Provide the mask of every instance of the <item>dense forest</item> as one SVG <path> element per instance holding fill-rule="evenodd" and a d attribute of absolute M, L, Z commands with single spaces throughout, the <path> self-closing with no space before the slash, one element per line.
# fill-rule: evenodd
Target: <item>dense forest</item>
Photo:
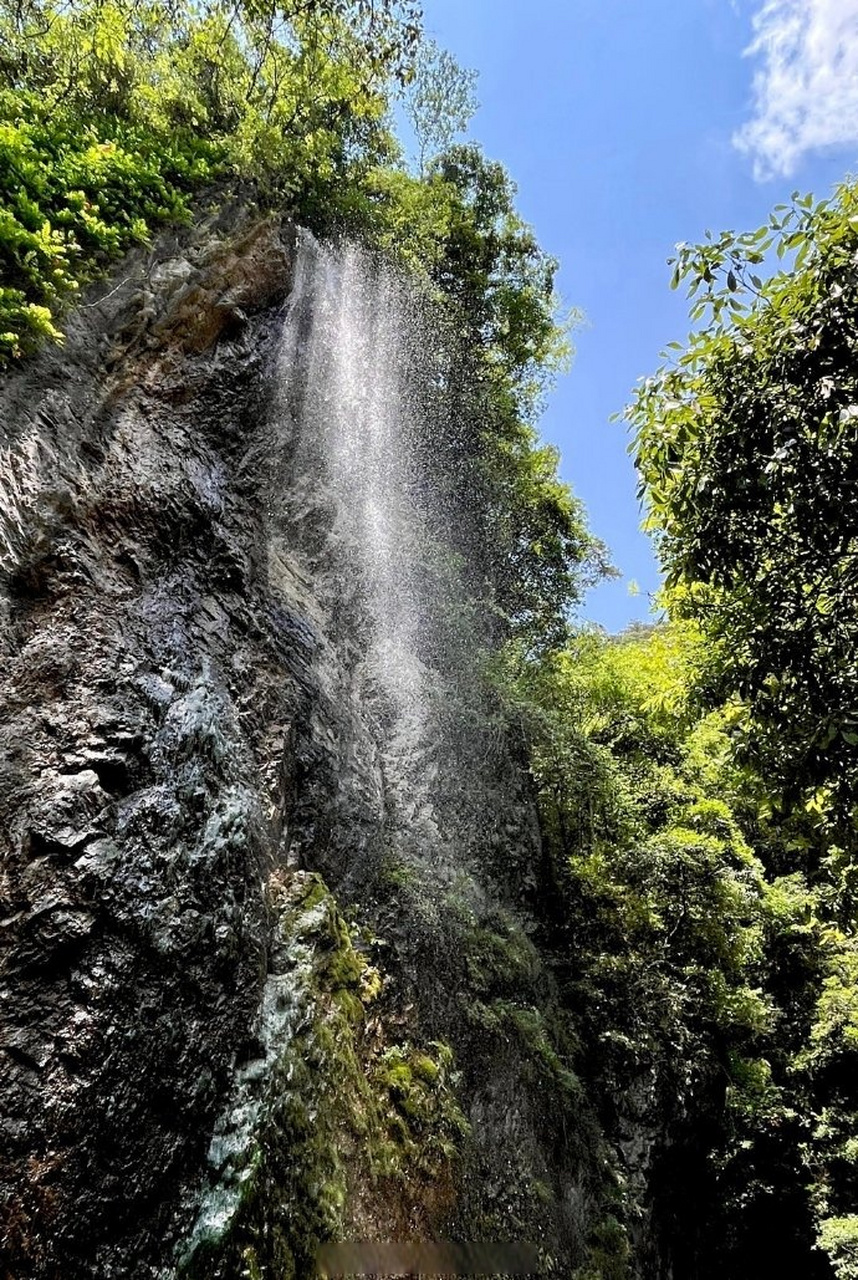
<path fill-rule="evenodd" d="M 858 846 L 858 489 L 858 188 L 849 181 L 822 203 L 798 194 L 760 229 L 679 249 L 672 284 L 688 287 L 694 335 L 665 352 L 661 368 L 638 388 L 627 414 L 645 518 L 665 574 L 657 621 L 611 637 L 579 620 L 586 588 L 615 571 L 537 426 L 553 378 L 569 359 L 571 319 L 561 314 L 553 283 L 557 267 L 515 210 L 515 187 L 502 166 L 459 138 L 473 109 L 473 77 L 425 37 L 412 0 L 250 0 L 197 4 L 175 0 L 0 1 L 0 362 L 10 378 L 47 344 L 62 344 L 65 318 L 80 300 L 92 306 L 125 253 L 240 196 L 261 212 L 280 211 L 321 238 L 358 240 L 409 282 L 435 319 L 437 384 L 449 411 L 424 447 L 437 460 L 445 507 L 464 510 L 445 551 L 479 626 L 478 680 L 493 719 L 521 746 L 539 811 L 543 857 L 525 903 L 558 985 L 562 1055 L 599 1126 L 599 1212 L 577 1280 L 619 1280 L 636 1272 L 637 1223 L 651 1212 L 676 1279 L 765 1276 L 858 1278 Z M 623 1178 L 621 1098 L 634 1097 L 660 1136 L 648 1186 Z M 410 161 L 393 130 L 394 109 L 408 116 L 419 155 Z"/>

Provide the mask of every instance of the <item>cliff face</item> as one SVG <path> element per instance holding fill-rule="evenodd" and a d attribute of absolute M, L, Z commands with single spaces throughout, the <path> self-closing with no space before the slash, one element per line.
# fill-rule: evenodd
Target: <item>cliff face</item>
<path fill-rule="evenodd" d="M 524 774 L 503 734 L 461 694 L 463 710 L 450 710 L 450 683 L 435 696 L 434 752 L 402 758 L 382 666 L 367 670 L 367 576 L 356 569 L 342 504 L 293 398 L 283 397 L 283 327 L 298 250 L 293 229 L 234 207 L 132 259 L 70 319 L 66 344 L 8 378 L 2 390 L 4 442 L 0 520 L 4 662 L 0 671 L 3 1017 L 0 1029 L 4 1275 L 12 1278 L 308 1275 L 319 1239 L 438 1235 L 534 1241 L 548 1269 L 572 1266 L 583 1254 L 600 1140 L 569 1064 L 573 1044 L 518 903 L 536 894 L 540 837 Z M 299 360 L 305 320 L 292 314 Z"/>
<path fill-rule="evenodd" d="M 217 325 L 242 325 L 237 307 L 267 302 L 286 288 L 291 253 L 275 227 L 255 227 L 237 253 L 225 249 L 213 229 L 187 244 L 163 244 L 150 260 L 130 262 L 118 291 L 73 318 L 66 351 L 47 354 L 5 387 L 4 550 L 3 775 L 0 800 L 4 861 L 3 1151 L 10 1275 L 111 1274 L 153 1274 L 204 1160 L 213 1120 L 236 1056 L 248 1056 L 266 972 L 269 924 L 265 888 L 296 763 L 286 744 L 288 726 L 309 700 L 310 629 L 266 592 L 258 478 L 249 479 L 263 350 L 248 327 L 212 347 Z M 223 297 L 233 258 L 240 275 L 235 298 Z"/>

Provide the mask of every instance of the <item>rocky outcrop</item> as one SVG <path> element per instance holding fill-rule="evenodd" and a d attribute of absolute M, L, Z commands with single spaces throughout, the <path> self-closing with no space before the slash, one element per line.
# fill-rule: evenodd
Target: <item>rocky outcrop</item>
<path fill-rule="evenodd" d="M 307 672 L 315 640 L 305 620 L 281 611 L 264 590 L 257 482 L 246 479 L 262 356 L 247 328 L 201 354 L 202 337 L 222 332 L 233 297 L 248 311 L 286 288 L 290 233 L 235 211 L 128 264 L 120 284 L 72 318 L 65 351 L 49 353 L 9 383 L 5 391 L 3 705 L 0 807 L 4 862 L 3 1140 L 6 1265 L 8 1275 L 102 1275 L 155 1274 L 176 1222 L 189 1216 L 219 1102 L 237 1061 L 252 1057 L 255 1022 L 266 974 L 270 916 L 265 887 L 296 762 L 287 739 L 310 696 Z M 237 288 L 228 281 L 236 261 L 243 263 Z"/>
<path fill-rule="evenodd" d="M 3 1274 L 8 1280 L 305 1275 L 321 1238 L 439 1233 L 532 1241 L 550 1272 L 584 1256 L 599 1141 L 570 1064 L 574 1044 L 523 916 L 504 895 L 533 892 L 539 835 L 525 780 L 495 726 L 457 725 L 440 779 L 472 826 L 458 860 L 415 856 L 388 796 L 378 717 L 360 680 L 360 594 L 339 563 L 328 494 L 316 475 L 295 476 L 295 422 L 273 410 L 278 346 L 296 239 L 289 225 L 233 204 L 132 258 L 69 319 L 67 342 L 8 377 L 2 390 L 0 764 L 2 999 L 0 1103 Z M 470 811 L 460 781 L 479 742 L 481 802 Z M 311 872 L 323 872 L 337 904 Z"/>

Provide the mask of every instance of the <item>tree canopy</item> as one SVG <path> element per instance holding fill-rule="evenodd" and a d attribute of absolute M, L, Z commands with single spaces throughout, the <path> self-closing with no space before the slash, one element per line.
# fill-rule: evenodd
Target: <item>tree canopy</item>
<path fill-rule="evenodd" d="M 853 840 L 858 756 L 858 625 L 854 605 L 858 571 L 858 494 L 853 483 L 858 457 L 858 383 L 855 360 L 858 301 L 854 264 L 858 243 L 858 189 L 845 184 L 831 202 L 799 198 L 774 212 L 769 225 L 749 235 L 715 237 L 696 249 L 681 247 L 673 279 L 689 281 L 695 317 L 709 316 L 709 324 L 640 388 L 631 412 L 642 489 L 667 573 L 668 599 L 674 612 L 699 619 L 711 644 L 708 677 L 713 697 L 735 700 L 747 750 L 788 805 L 798 800 L 830 818 L 844 839 Z M 764 282 L 756 272 L 773 252 L 793 264 Z"/>
<path fill-rule="evenodd" d="M 116 254 L 147 237 L 159 223 L 188 217 L 192 195 L 218 180 L 251 179 L 260 190 L 298 210 L 336 200 L 336 191 L 390 153 L 393 144 L 384 122 L 389 78 L 407 79 L 419 36 L 419 9 L 408 0 L 320 0 L 282 5 L 262 3 L 208 4 L 98 0 L 4 2 L 0 3 L 0 226 L 0 360 L 32 350 L 43 337 L 58 338 L 56 321 L 62 306 Z"/>
<path fill-rule="evenodd" d="M 721 1228 L 733 1266 L 749 1270 L 764 1253 L 761 1238 L 772 1233 L 776 1204 L 788 1206 L 791 1219 L 782 1266 L 795 1275 L 858 1276 L 858 1227 L 854 1216 L 858 1119 L 855 1060 L 858 971 L 855 965 L 855 862 L 858 813 L 858 615 L 854 606 L 858 562 L 858 388 L 855 354 L 858 343 L 858 187 L 847 181 L 829 201 L 799 196 L 774 210 L 767 225 L 745 235 L 708 235 L 704 245 L 677 247 L 672 284 L 688 283 L 692 320 L 704 323 L 684 344 L 672 343 L 658 372 L 641 384 L 629 412 L 642 495 L 666 574 L 665 605 L 673 618 L 698 629 L 701 639 L 690 704 L 721 716 L 733 772 L 733 804 L 765 875 L 761 980 L 774 1015 L 756 1039 L 756 1066 L 732 1070 L 718 1153 L 712 1148 L 727 1216 Z"/>

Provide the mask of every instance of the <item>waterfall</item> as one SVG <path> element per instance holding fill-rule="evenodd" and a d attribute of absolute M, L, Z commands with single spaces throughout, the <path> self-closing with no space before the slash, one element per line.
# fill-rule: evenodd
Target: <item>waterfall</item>
<path fill-rule="evenodd" d="M 438 845 L 437 818 L 430 798 L 437 735 L 433 720 L 440 676 L 431 663 L 433 567 L 430 534 L 433 485 L 421 465 L 420 433 L 426 431 L 426 388 L 430 378 L 431 336 L 426 330 L 419 301 L 393 271 L 355 244 L 321 245 L 305 231 L 300 237 L 294 285 L 284 324 L 279 371 L 280 403 L 294 430 L 295 476 L 310 476 L 329 513 L 323 559 L 341 566 L 331 606 L 335 610 L 347 599 L 359 599 L 362 619 L 361 699 L 374 715 L 390 794 L 399 808 L 398 823 Z M 300 492 L 291 498 L 297 519 L 304 514 Z"/>

